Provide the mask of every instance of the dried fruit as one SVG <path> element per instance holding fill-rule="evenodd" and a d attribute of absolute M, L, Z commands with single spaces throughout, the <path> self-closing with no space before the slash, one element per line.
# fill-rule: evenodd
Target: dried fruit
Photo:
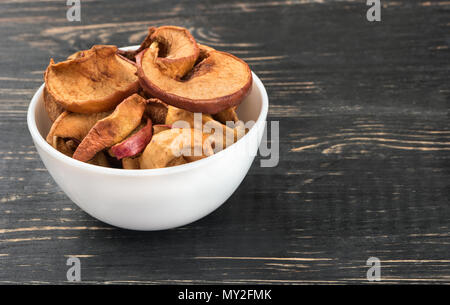
<path fill-rule="evenodd" d="M 139 161 L 139 157 L 126 157 L 122 159 L 122 165 L 123 169 L 140 169 Z"/>
<path fill-rule="evenodd" d="M 171 125 L 163 124 L 159 124 L 157 125 L 153 125 L 153 135 L 157 134 L 158 133 L 172 128 L 172 126 Z"/>
<path fill-rule="evenodd" d="M 74 139 L 81 142 L 88 133 L 92 127 L 96 124 L 96 122 L 104 118 L 110 114 L 110 112 L 105 112 L 90 114 L 71 113 L 65 110 L 54 122 L 46 139 L 50 145 L 54 146 L 58 138 L 67 139 Z"/>
<path fill-rule="evenodd" d="M 54 122 L 58 117 L 65 109 L 59 104 L 55 101 L 55 100 L 48 92 L 47 88 L 45 86 L 44 88 L 43 96 L 44 98 L 44 106 L 51 121 Z"/>
<path fill-rule="evenodd" d="M 140 124 L 145 108 L 145 100 L 137 94 L 134 94 L 126 99 L 118 105 L 112 114 L 97 122 L 92 128 L 77 148 L 72 158 L 85 162 L 94 157 L 96 153 L 121 141 L 129 134 Z"/>
<path fill-rule="evenodd" d="M 222 124 L 226 124 L 228 122 L 232 122 L 236 123 L 239 120 L 235 110 L 236 110 L 236 107 L 230 107 L 232 108 L 228 108 L 218 113 L 213 115 L 213 118 L 218 121 L 222 123 Z"/>
<path fill-rule="evenodd" d="M 150 141 L 152 137 L 152 121 L 149 119 L 147 119 L 147 124 L 142 128 L 134 134 L 127 138 L 121 142 L 111 147 L 111 150 L 115 157 L 119 160 L 126 157 L 131 157 L 136 155 L 142 152 Z"/>
<path fill-rule="evenodd" d="M 152 98 L 147 100 L 146 110 L 145 112 L 147 116 L 151 119 L 153 124 L 164 124 L 165 122 L 168 110 L 168 105 L 160 100 L 155 98 Z"/>
<path fill-rule="evenodd" d="M 218 51 L 208 46 L 197 43 L 187 29 L 174 26 L 163 26 L 148 28 L 148 34 L 136 51 L 120 51 L 115 46 L 99 45 L 72 54 L 64 62 L 56 63 L 51 59 L 45 73 L 44 106 L 53 124 L 46 139 L 55 149 L 72 158 L 95 165 L 128 169 L 146 169 L 176 166 L 207 157 L 237 141 L 245 132 L 245 127 L 238 119 L 236 108 L 251 90 L 252 74 L 246 63 L 230 54 Z M 235 122 L 236 126 L 227 126 L 229 122 Z"/>
<path fill-rule="evenodd" d="M 58 63 L 51 61 L 45 73 L 45 81 L 48 92 L 56 102 L 69 111 L 83 113 L 91 113 L 107 111 L 112 109 L 125 98 L 138 91 L 139 87 L 138 80 L 135 74 L 137 69 L 134 64 L 117 54 L 117 48 L 114 46 L 95 46 L 90 50 L 84 52 L 82 57 L 78 57 Z"/>
<path fill-rule="evenodd" d="M 158 28 L 151 36 L 152 43 L 149 48 L 151 48 L 153 44 L 158 49 L 157 53 L 158 55 L 155 59 L 155 63 L 158 67 L 160 71 L 169 77 L 176 79 L 180 79 L 192 69 L 199 55 L 199 49 L 195 40 L 186 28 L 171 26 L 164 26 Z"/>
<path fill-rule="evenodd" d="M 198 160 L 214 154 L 213 149 L 208 140 L 208 135 L 203 135 L 200 130 L 190 129 L 173 128 L 154 135 L 151 141 L 147 146 L 140 158 L 140 169 L 147 169 L 168 167 Z"/>
<path fill-rule="evenodd" d="M 110 167 L 110 163 L 109 163 L 107 158 L 104 152 L 101 151 L 97 153 L 91 160 L 87 161 L 87 163 L 100 166 L 106 167 Z"/>
<path fill-rule="evenodd" d="M 183 126 L 176 126 L 176 123 L 184 122 L 188 123 L 190 128 L 198 129 L 203 131 L 203 132 L 212 136 L 211 141 L 213 141 L 216 145 L 219 150 L 225 148 L 230 145 L 237 141 L 241 136 L 237 129 L 233 129 L 213 119 L 211 115 L 207 114 L 201 114 L 202 122 L 195 122 L 195 117 L 194 113 L 178 108 L 169 105 L 168 112 L 166 118 L 166 124 L 173 125 L 177 127 L 185 127 Z"/>
<path fill-rule="evenodd" d="M 135 58 L 137 54 L 138 54 L 145 49 L 149 47 L 152 41 L 151 36 L 155 31 L 158 28 L 154 27 L 149 27 L 147 36 L 146 37 L 138 49 L 134 50 L 125 51 L 119 50 L 118 53 L 124 57 L 130 60 L 135 61 Z"/>
<path fill-rule="evenodd" d="M 59 151 L 67 156 L 72 157 L 74 150 L 72 146 L 68 143 L 67 142 L 69 141 L 67 141 L 62 138 L 56 138 L 53 143 L 53 147 Z"/>
<path fill-rule="evenodd" d="M 200 61 L 206 57 L 208 53 L 215 50 L 214 48 L 201 44 L 197 44 L 200 50 L 199 57 L 197 61 L 199 62 Z"/>
<path fill-rule="evenodd" d="M 139 80 L 142 87 L 150 94 L 169 104 L 189 111 L 215 114 L 227 108 L 238 105 L 250 92 L 252 81 L 252 77 L 250 69 L 244 61 L 228 53 L 212 50 L 204 54 L 205 58 L 201 59 L 188 73 L 176 78 L 160 66 L 161 57 L 166 55 L 160 49 L 160 44 L 154 41 L 149 48 L 141 52 L 136 58 Z M 178 61 L 173 61 L 173 65 L 179 65 L 185 67 L 182 63 L 185 57 L 178 55 Z M 191 64 L 190 58 L 186 63 L 186 67 Z"/>

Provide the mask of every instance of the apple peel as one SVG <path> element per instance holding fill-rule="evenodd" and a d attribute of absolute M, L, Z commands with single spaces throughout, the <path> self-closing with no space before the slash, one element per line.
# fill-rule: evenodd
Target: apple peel
<path fill-rule="evenodd" d="M 143 151 L 152 138 L 152 123 L 151 119 L 147 119 L 146 125 L 134 134 L 121 142 L 111 147 L 111 150 L 115 157 L 119 160 L 126 157 L 131 157 L 136 155 Z"/>

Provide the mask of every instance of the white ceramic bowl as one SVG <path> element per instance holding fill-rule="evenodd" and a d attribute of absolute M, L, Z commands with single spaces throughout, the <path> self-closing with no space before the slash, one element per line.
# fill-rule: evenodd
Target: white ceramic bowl
<path fill-rule="evenodd" d="M 55 181 L 71 200 L 90 215 L 106 223 L 122 228 L 138 230 L 159 230 L 172 228 L 188 224 L 209 214 L 225 202 L 239 186 L 250 168 L 263 134 L 268 108 L 268 97 L 265 89 L 259 78 L 253 73 L 253 87 L 250 95 L 243 101 L 238 110 L 239 118 L 245 122 L 251 120 L 256 122 L 247 134 L 228 148 L 209 157 L 195 162 L 169 168 L 138 170 L 127 170 L 101 167 L 81 162 L 66 156 L 49 145 L 45 140 L 51 124 L 43 104 L 43 85 L 37 90 L 30 103 L 27 116 L 28 127 L 38 152 L 44 164 Z"/>

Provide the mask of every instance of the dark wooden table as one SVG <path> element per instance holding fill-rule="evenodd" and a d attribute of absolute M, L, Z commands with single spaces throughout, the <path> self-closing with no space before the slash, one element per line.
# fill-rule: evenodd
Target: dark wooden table
<path fill-rule="evenodd" d="M 264 283 L 287 284 L 314 283 L 368 283 L 366 260 L 373 255 L 381 260 L 381 283 L 450 283 L 450 211 L 449 200 L 450 161 L 449 84 L 450 2 L 443 1 L 382 0 L 381 22 L 366 21 L 366 1 L 183 1 L 90 1 L 81 0 L 81 22 L 67 22 L 65 1 L 17 1 L 1 0 L 0 8 L 0 283 L 66 283 L 67 257 L 76 255 L 81 259 L 82 281 L 89 283 Z M 95 220 L 72 203 L 52 180 L 36 152 L 26 126 L 26 111 L 31 97 L 42 82 L 42 74 L 52 56 L 58 61 L 77 50 L 89 48 L 94 44 L 115 44 L 119 46 L 139 44 L 149 25 L 175 24 L 189 28 L 199 42 L 230 52 L 246 60 L 265 84 L 270 98 L 269 120 L 280 120 L 280 162 L 276 168 L 260 168 L 258 158 L 240 187 L 222 207 L 202 220 L 181 228 L 158 232 L 137 232 L 118 229 Z"/>

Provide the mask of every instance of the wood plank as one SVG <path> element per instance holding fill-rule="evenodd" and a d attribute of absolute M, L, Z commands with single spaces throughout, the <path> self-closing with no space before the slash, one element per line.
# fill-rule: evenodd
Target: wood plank
<path fill-rule="evenodd" d="M 374 24 L 365 20 L 366 5 L 357 1 L 159 1 L 150 6 L 147 1 L 82 1 L 82 22 L 68 23 L 65 17 L 67 6 L 61 1 L 37 1 L 22 0 L 0 2 L 0 141 L 0 283 L 65 283 L 67 256 L 79 256 L 82 263 L 82 280 L 87 283 L 130 284 L 230 283 L 235 284 L 303 284 L 366 283 L 366 260 L 373 255 L 381 259 L 383 283 L 450 283 L 449 194 L 450 160 L 449 92 L 448 1 L 383 1 L 382 22 Z M 42 81 L 42 75 L 51 57 L 61 60 L 73 52 L 101 43 L 122 46 L 137 44 L 145 36 L 147 25 L 175 24 L 189 28 L 198 41 L 244 58 L 266 86 L 270 99 L 269 120 L 280 120 L 280 162 L 276 168 L 260 168 L 258 157 L 241 186 L 222 207 L 207 217 L 184 227 L 162 232 L 135 232 L 117 229 L 95 220 L 73 204 L 52 180 L 37 154 L 26 126 L 26 113 L 29 101 Z"/>

